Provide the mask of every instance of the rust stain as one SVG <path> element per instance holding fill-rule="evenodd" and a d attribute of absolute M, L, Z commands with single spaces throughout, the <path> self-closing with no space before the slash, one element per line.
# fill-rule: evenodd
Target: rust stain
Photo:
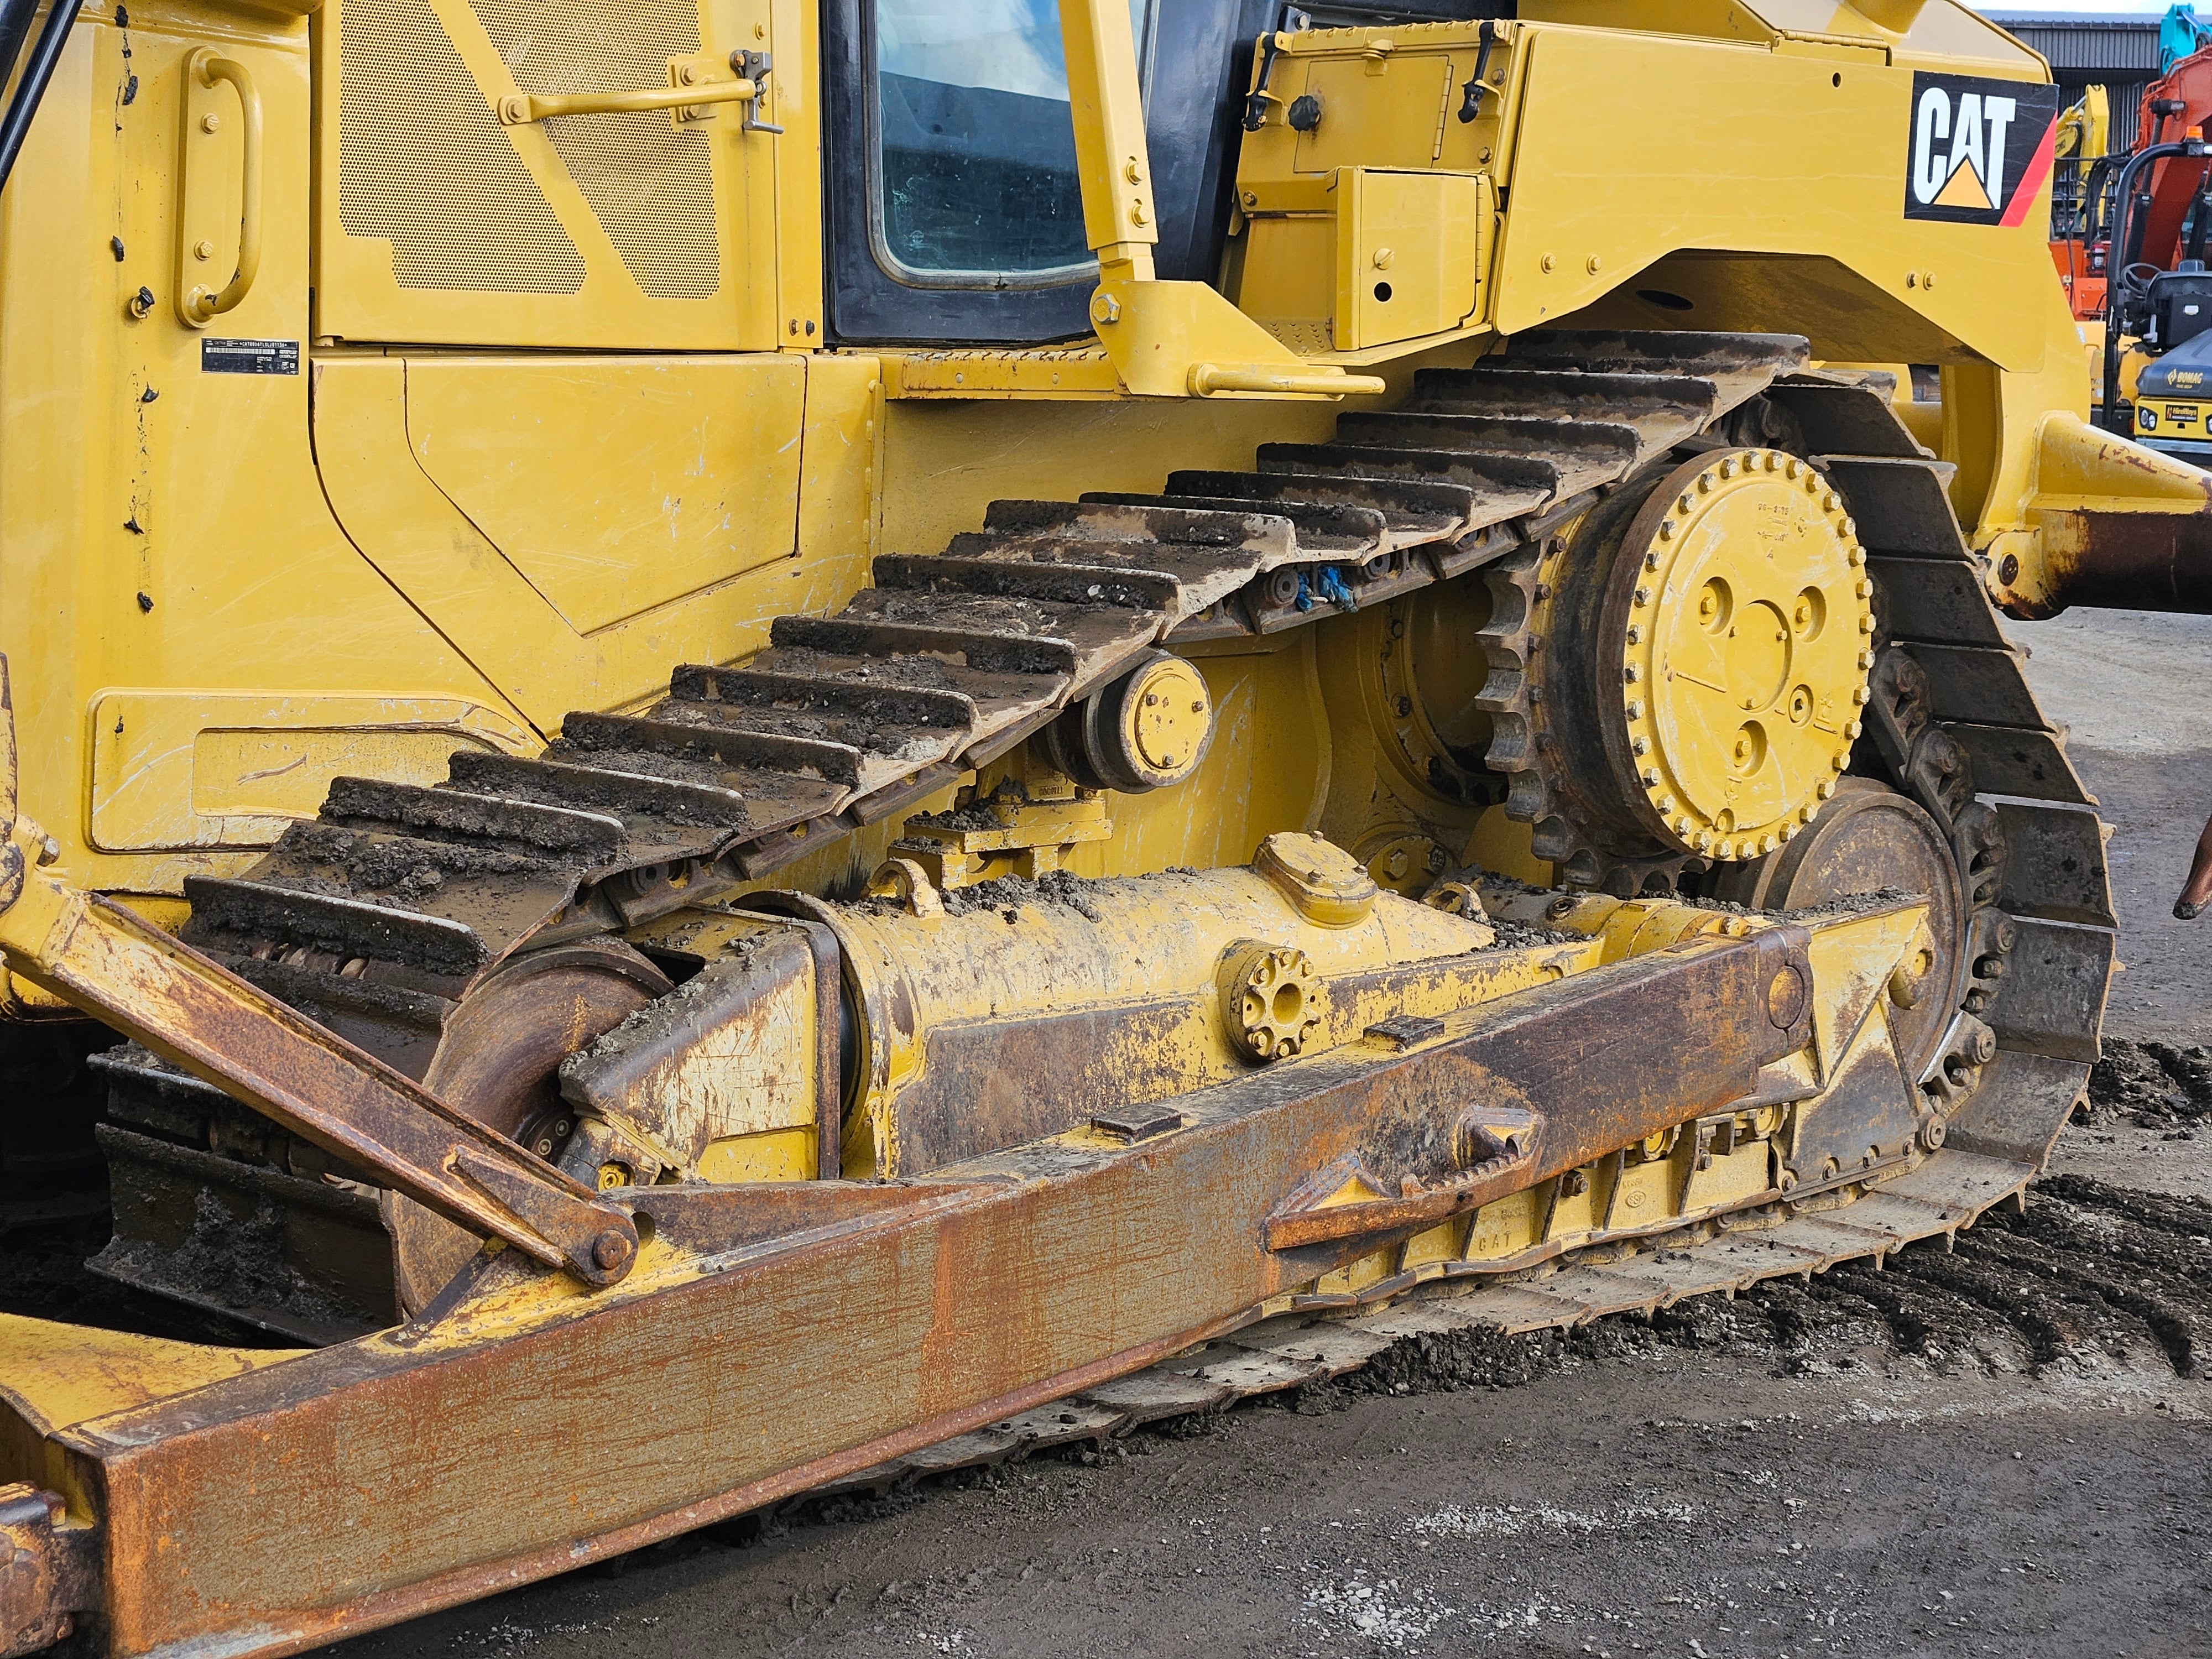
<path fill-rule="evenodd" d="M 2190 614 L 2212 614 L 2212 507 L 2190 514 L 2080 511 L 2045 515 L 2044 526 L 2049 575 L 2048 605 L 2052 614 L 2070 605 L 2157 611 Z"/>

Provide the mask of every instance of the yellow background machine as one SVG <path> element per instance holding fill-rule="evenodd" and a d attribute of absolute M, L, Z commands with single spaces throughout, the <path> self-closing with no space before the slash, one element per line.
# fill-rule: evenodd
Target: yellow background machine
<path fill-rule="evenodd" d="M 1965 1225 L 2033 1176 L 2094 1060 L 2115 933 L 2098 820 L 1997 622 L 2077 604 L 2212 605 L 2212 501 L 2201 474 L 2089 428 L 2081 349 L 2044 246 L 2057 99 L 2040 60 L 1951 0 L 1523 0 L 1520 6 L 934 5 L 921 0 L 177 0 L 80 9 L 0 0 L 0 632 L 9 699 L 0 811 L 7 1059 L 0 1203 L 74 1130 L 112 1212 L 88 1315 L 24 1298 L 59 1245 L 21 1226 L 0 1335 L 0 1650 L 291 1652 L 938 1449 L 943 1462 L 1196 1407 L 1296 1378 L 1284 1332 L 1352 1364 L 1415 1315 L 1529 1328 L 1802 1272 Z M 1216 1374 L 1173 1358 L 1212 1336 L 1251 1358 Z M 52 1082 L 40 1057 L 94 1051 L 90 1090 Z"/>

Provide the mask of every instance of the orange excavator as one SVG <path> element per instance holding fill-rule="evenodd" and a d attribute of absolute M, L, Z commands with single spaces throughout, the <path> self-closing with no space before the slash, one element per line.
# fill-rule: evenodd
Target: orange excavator
<path fill-rule="evenodd" d="M 2061 194 L 2053 215 L 2051 255 L 2092 354 L 2093 399 L 2100 405 L 2100 423 L 2148 446 L 2202 465 L 2212 463 L 2206 424 L 2212 407 L 2212 270 L 2207 270 L 2207 237 L 2212 231 L 2212 147 L 2204 135 L 2212 117 L 2212 46 L 2176 60 L 2147 91 L 2133 148 L 2110 155 L 2078 156 L 2079 189 Z"/>

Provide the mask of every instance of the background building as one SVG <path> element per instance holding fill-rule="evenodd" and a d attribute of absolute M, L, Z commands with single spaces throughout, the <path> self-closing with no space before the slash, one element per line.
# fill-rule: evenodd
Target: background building
<path fill-rule="evenodd" d="M 2091 11 L 2033 12 L 1988 7 L 1982 14 L 2048 59 L 2062 94 L 2062 105 L 2075 102 L 2087 86 L 2100 84 L 2107 88 L 2111 109 L 2110 138 L 2115 149 L 2132 144 L 2145 88 L 2160 76 L 2160 11 L 2132 12 Z"/>

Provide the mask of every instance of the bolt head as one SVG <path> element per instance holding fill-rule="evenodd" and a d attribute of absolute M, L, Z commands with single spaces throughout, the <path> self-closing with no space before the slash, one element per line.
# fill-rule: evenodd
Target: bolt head
<path fill-rule="evenodd" d="M 611 1229 L 600 1234 L 594 1239 L 592 1249 L 592 1261 L 601 1270 L 611 1272 L 629 1260 L 633 1249 L 629 1240 L 621 1233 Z"/>

